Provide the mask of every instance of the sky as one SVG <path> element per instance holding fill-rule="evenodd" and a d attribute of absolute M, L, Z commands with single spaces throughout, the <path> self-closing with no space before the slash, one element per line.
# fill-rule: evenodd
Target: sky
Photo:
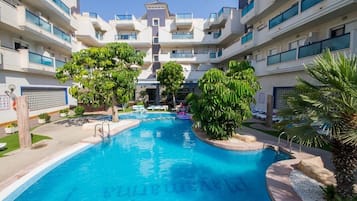
<path fill-rule="evenodd" d="M 153 2 L 153 0 L 80 0 L 80 8 L 81 12 L 93 12 L 97 13 L 100 17 L 107 21 L 114 18 L 114 14 L 133 14 L 137 18 L 142 17 L 145 13 L 146 10 L 144 4 Z M 208 18 L 209 14 L 213 12 L 217 12 L 223 7 L 238 7 L 238 0 L 160 0 L 160 2 L 164 2 L 168 4 L 170 12 L 174 14 L 177 13 L 193 13 L 193 18 Z"/>

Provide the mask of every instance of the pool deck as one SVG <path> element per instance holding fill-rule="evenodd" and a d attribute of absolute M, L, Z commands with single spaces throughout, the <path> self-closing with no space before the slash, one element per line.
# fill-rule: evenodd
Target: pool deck
<path fill-rule="evenodd" d="M 18 150 L 8 153 L 6 157 L 0 157 L 0 175 L 0 199 L 2 192 L 6 190 L 10 185 L 24 177 L 32 171 L 51 160 L 59 157 L 65 153 L 82 147 L 98 143 L 102 140 L 100 136 L 93 137 L 95 123 L 90 123 L 85 127 L 82 128 L 82 125 L 63 123 L 63 121 L 58 121 L 52 123 L 46 124 L 34 130 L 33 133 L 42 134 L 50 137 L 53 139 L 41 141 L 33 145 L 33 149 L 28 149 Z M 310 154 L 321 156 L 328 168 L 331 168 L 329 163 L 331 156 L 328 152 L 318 149 L 302 147 L 302 152 L 299 152 L 298 145 L 293 145 L 293 155 L 296 159 L 277 162 L 268 168 L 266 176 L 268 189 L 273 201 L 302 201 L 293 189 L 289 177 L 294 165 L 300 161 L 299 159 L 308 158 L 314 156 Z M 261 149 L 265 147 L 273 145 L 273 147 L 277 145 L 277 139 L 274 137 L 253 129 L 244 127 L 237 131 L 241 134 L 246 134 L 253 135 L 257 138 L 257 142 L 251 143 L 246 143 L 235 139 L 226 141 L 212 141 L 207 139 L 204 133 L 196 132 L 197 136 L 202 140 L 206 142 L 226 149 L 241 150 L 254 150 Z M 141 122 L 137 120 L 122 120 L 118 123 L 111 126 L 111 133 L 113 134 L 138 125 Z M 286 141 L 283 139 L 280 147 L 287 150 Z"/>

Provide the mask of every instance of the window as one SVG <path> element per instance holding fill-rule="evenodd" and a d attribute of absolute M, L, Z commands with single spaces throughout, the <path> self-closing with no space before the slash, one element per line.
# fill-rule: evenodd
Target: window
<path fill-rule="evenodd" d="M 153 37 L 153 42 L 154 44 L 158 44 L 159 42 L 159 38 L 157 37 Z"/>
<path fill-rule="evenodd" d="M 287 107 L 286 96 L 295 91 L 293 87 L 273 87 L 274 106 L 274 107 L 276 109 L 283 109 Z"/>
<path fill-rule="evenodd" d="M 341 26 L 339 26 L 331 29 L 330 32 L 330 37 L 333 38 L 339 36 L 344 35 L 345 31 L 345 26 L 343 25 Z"/>
<path fill-rule="evenodd" d="M 289 43 L 289 50 L 295 49 L 299 47 L 304 45 L 305 43 L 305 39 L 298 39 L 300 40 L 293 41 Z"/>
<path fill-rule="evenodd" d="M 154 62 L 159 62 L 159 56 L 157 55 L 152 56 L 154 57 Z"/>
<path fill-rule="evenodd" d="M 257 61 L 261 61 L 265 59 L 263 54 L 257 54 L 255 57 L 256 62 Z"/>
<path fill-rule="evenodd" d="M 274 48 L 275 49 L 270 49 L 269 51 L 269 55 L 274 55 L 278 53 L 278 50 Z"/>
<path fill-rule="evenodd" d="M 159 18 L 153 18 L 152 21 L 152 26 L 159 26 Z"/>

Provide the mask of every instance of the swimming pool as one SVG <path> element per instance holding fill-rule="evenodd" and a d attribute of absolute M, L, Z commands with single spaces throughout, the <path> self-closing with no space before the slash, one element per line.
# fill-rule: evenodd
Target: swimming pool
<path fill-rule="evenodd" d="M 203 200 L 207 201 L 226 200 L 259 201 L 270 201 L 265 182 L 265 172 L 268 166 L 274 162 L 281 159 L 281 155 L 277 155 L 273 150 L 267 149 L 260 151 L 240 152 L 223 150 L 204 143 L 197 139 L 191 131 L 191 121 L 167 119 L 166 120 L 142 122 L 140 126 L 123 132 L 119 135 L 92 147 L 76 155 L 51 171 L 35 183 L 15 200 L 23 201 L 39 200 L 121 200 L 158 201 Z"/>

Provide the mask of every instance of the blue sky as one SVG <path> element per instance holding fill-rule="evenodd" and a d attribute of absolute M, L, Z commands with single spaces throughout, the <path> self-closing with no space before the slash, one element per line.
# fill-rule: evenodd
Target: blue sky
<path fill-rule="evenodd" d="M 81 12 L 94 12 L 100 15 L 105 20 L 113 19 L 115 14 L 134 14 L 138 18 L 145 14 L 145 8 L 143 4 L 153 2 L 153 0 L 80 0 L 80 6 Z M 168 5 L 171 13 L 193 12 L 194 17 L 207 18 L 211 12 L 218 12 L 221 7 L 237 7 L 238 3 L 238 0 L 161 0 L 161 2 L 166 2 Z"/>

